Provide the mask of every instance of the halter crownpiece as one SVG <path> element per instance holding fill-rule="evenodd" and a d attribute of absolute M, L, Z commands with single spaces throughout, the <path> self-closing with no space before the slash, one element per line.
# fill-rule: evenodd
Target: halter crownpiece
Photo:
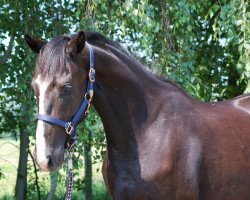
<path fill-rule="evenodd" d="M 76 128 L 87 115 L 89 111 L 91 104 L 92 99 L 94 94 L 94 89 L 93 91 L 95 79 L 94 58 L 94 53 L 93 49 L 91 45 L 88 45 L 89 47 L 90 68 L 89 71 L 89 78 L 86 92 L 83 100 L 77 111 L 70 122 L 66 122 L 62 120 L 48 115 L 42 114 L 36 114 L 36 120 L 40 120 L 53 124 L 63 127 L 68 135 L 70 136 L 70 138 L 68 142 L 68 155 L 67 153 L 68 159 L 68 172 L 67 189 L 65 197 L 66 200 L 71 200 L 71 195 L 73 188 L 73 180 L 74 176 L 73 169 L 73 158 L 72 160 L 73 152 L 73 147 L 76 140 Z"/>
<path fill-rule="evenodd" d="M 75 132 L 77 127 L 83 119 L 80 118 L 82 117 L 84 113 L 84 119 L 89 112 L 90 107 L 94 92 L 93 88 L 94 86 L 95 78 L 94 59 L 94 53 L 93 49 L 91 45 L 87 45 L 89 46 L 90 67 L 89 72 L 89 78 L 88 83 L 87 90 L 84 96 L 84 98 L 75 115 L 73 116 L 71 121 L 69 122 L 64 121 L 60 119 L 48 115 L 42 114 L 36 114 L 36 119 L 60 126 L 64 128 L 65 128 L 66 133 L 70 135 L 69 147 L 70 149 L 71 145 L 75 142 Z"/>

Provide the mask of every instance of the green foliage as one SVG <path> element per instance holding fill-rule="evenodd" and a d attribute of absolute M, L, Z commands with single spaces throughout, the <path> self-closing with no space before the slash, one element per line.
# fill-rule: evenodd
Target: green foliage
<path fill-rule="evenodd" d="M 250 76 L 249 70 L 250 60 L 250 28 L 249 30 L 250 22 L 250 15 L 249 2 L 244 0 L 238 1 L 234 0 L 229 3 L 225 0 L 222 5 L 217 1 L 209 11 L 209 17 L 212 22 L 212 27 L 214 32 L 213 37 L 215 41 L 221 42 L 221 46 L 226 48 L 225 53 L 225 59 L 228 59 L 228 63 L 234 63 L 234 69 L 238 75 L 236 82 L 240 85 L 244 85 L 245 91 L 249 91 L 249 86 L 248 84 Z M 226 89 L 231 91 L 236 88 L 231 88 L 229 83 L 229 87 Z M 231 73 L 230 76 L 234 76 Z M 226 67 L 231 67 L 230 65 Z"/>
<path fill-rule="evenodd" d="M 169 76 L 187 89 L 189 93 L 197 98 L 207 101 L 212 100 L 218 100 L 231 98 L 240 94 L 245 90 L 249 79 L 248 73 L 249 59 L 249 50 L 247 50 L 249 43 L 249 3 L 246 1 L 215 1 L 212 5 L 212 1 L 201 1 L 203 2 L 181 0 L 177 1 L 134 1 L 130 0 L 124 2 L 112 1 L 92 1 L 88 13 L 94 13 L 91 19 L 91 23 L 92 27 L 117 40 L 122 42 L 137 56 L 163 76 Z"/>

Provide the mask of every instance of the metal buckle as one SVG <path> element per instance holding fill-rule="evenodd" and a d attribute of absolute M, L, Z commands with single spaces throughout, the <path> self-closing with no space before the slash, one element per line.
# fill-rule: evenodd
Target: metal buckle
<path fill-rule="evenodd" d="M 89 103 L 88 102 L 87 108 L 84 114 L 85 116 L 88 115 L 90 108 L 91 104 Z"/>
<path fill-rule="evenodd" d="M 67 133 L 67 134 L 72 135 L 70 134 L 74 131 L 74 127 L 70 121 L 68 124 L 68 128 L 67 126 L 65 129 Z"/>
<path fill-rule="evenodd" d="M 95 69 L 94 68 L 90 68 L 89 73 L 89 78 L 90 82 L 93 82 L 91 83 L 95 82 Z"/>

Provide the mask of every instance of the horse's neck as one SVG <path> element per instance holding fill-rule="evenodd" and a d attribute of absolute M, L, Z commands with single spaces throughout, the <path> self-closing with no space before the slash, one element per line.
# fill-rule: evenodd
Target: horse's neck
<path fill-rule="evenodd" d="M 96 84 L 94 100 L 94 106 L 102 120 L 106 135 L 108 146 L 125 155 L 129 156 L 131 150 L 136 149 L 136 140 L 137 134 L 142 134 L 144 127 L 146 127 L 148 123 L 152 122 L 157 113 L 157 108 L 161 103 L 161 94 L 166 93 L 168 88 L 165 83 L 157 79 L 145 70 L 137 63 L 129 57 L 113 49 L 113 52 L 104 51 L 97 48 L 95 51 Z M 169 90 L 173 90 L 173 86 L 169 86 Z"/>

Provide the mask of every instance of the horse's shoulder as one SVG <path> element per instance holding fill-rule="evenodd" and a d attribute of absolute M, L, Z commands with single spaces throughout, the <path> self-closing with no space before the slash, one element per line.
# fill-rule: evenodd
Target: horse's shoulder
<path fill-rule="evenodd" d="M 199 180 L 200 170 L 202 155 L 202 141 L 198 138 L 200 137 L 193 136 L 189 136 L 189 138 L 188 136 L 182 145 L 184 145 L 183 146 L 180 151 L 179 160 L 177 163 L 177 167 L 179 170 L 177 174 L 176 175 L 176 196 L 180 199 L 198 199 L 199 193 L 197 185 L 199 184 Z"/>

